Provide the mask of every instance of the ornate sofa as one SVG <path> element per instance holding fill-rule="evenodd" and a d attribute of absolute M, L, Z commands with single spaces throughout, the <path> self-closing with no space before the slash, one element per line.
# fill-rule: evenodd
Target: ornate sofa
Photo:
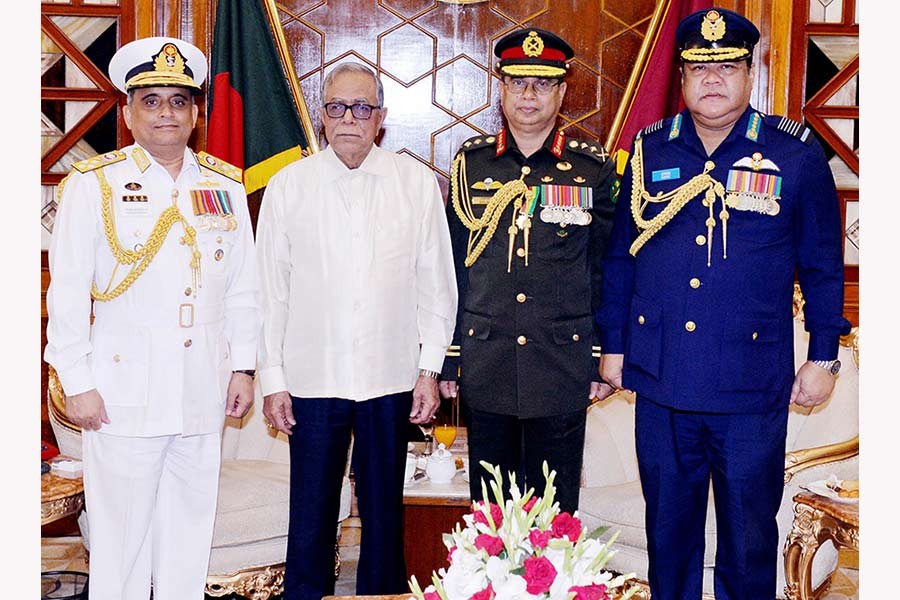
<path fill-rule="evenodd" d="M 261 390 L 256 382 L 256 401 L 250 412 L 241 420 L 228 418 L 223 435 L 222 462 L 216 518 L 206 592 L 210 596 L 219 597 L 234 594 L 253 600 L 267 600 L 282 593 L 287 537 L 289 493 L 289 455 L 287 439 L 283 434 L 273 435 L 263 423 Z M 62 454 L 81 459 L 81 431 L 66 418 L 64 396 L 55 372 L 50 368 L 48 403 L 50 421 Z M 342 520 L 349 516 L 351 504 L 351 487 L 349 479 L 345 473 L 339 514 L 338 531 Z M 85 511 L 79 519 L 84 544 L 89 549 L 88 515 Z M 336 573 L 341 565 L 336 545 Z"/>
<path fill-rule="evenodd" d="M 617 551 L 608 564 L 610 569 L 626 573 L 633 572 L 643 581 L 647 581 L 648 563 L 644 525 L 645 504 L 642 497 L 634 445 L 634 394 L 623 391 L 591 406 L 588 413 L 581 495 L 578 512 L 589 531 L 604 524 L 610 527 L 608 534 L 620 531 L 614 547 Z M 791 528 L 793 517 L 793 497 L 805 483 L 826 479 L 831 473 L 842 479 L 858 479 L 858 328 L 842 340 L 839 356 L 843 366 L 831 398 L 813 410 L 792 405 L 789 413 L 785 463 L 785 488 L 777 520 L 782 547 Z M 704 568 L 704 598 L 713 598 L 713 571 L 716 547 L 716 526 L 711 489 L 707 514 Z M 813 561 L 812 581 L 814 590 L 822 588 L 837 566 L 837 552 L 830 540 L 820 548 Z M 795 318 L 795 362 L 798 367 L 805 361 L 808 337 L 800 313 Z M 785 598 L 784 564 L 779 561 L 777 590 L 778 598 Z"/>

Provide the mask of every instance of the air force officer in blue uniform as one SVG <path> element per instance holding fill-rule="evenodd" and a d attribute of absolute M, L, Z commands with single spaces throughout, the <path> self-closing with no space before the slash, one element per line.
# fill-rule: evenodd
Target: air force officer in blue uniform
<path fill-rule="evenodd" d="M 687 111 L 644 128 L 635 138 L 618 199 L 615 222 L 604 266 L 602 305 L 598 314 L 603 352 L 600 375 L 611 384 L 636 390 L 636 446 L 646 510 L 650 585 L 654 600 L 701 598 L 705 522 L 709 484 L 712 477 L 717 522 L 716 599 L 774 599 L 778 550 L 776 515 L 782 496 L 786 427 L 789 402 L 812 407 L 829 398 L 839 366 L 836 360 L 840 335 L 849 333 L 849 323 L 842 317 L 843 279 L 841 216 L 834 181 L 822 149 L 806 126 L 754 110 L 749 104 L 755 73 L 751 58 L 760 31 L 739 14 L 721 9 L 698 12 L 683 19 L 676 32 L 682 66 L 682 90 Z M 796 274 L 806 299 L 805 315 L 810 337 L 807 362 L 794 374 L 791 299 Z"/>

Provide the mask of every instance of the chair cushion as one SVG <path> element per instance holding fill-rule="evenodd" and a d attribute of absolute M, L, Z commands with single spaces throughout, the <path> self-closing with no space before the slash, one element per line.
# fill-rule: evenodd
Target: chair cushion
<path fill-rule="evenodd" d="M 222 462 L 215 524 L 212 548 L 249 543 L 286 536 L 289 516 L 289 465 L 261 460 L 226 460 Z"/>

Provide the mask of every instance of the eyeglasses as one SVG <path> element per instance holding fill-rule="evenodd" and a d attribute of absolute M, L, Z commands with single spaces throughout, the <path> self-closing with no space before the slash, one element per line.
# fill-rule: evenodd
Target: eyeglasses
<path fill-rule="evenodd" d="M 530 86 L 537 95 L 546 95 L 550 93 L 554 87 L 560 84 L 560 80 L 554 79 L 539 78 L 529 81 L 524 78 L 507 78 L 504 82 L 509 92 L 515 95 L 522 95 Z"/>
<path fill-rule="evenodd" d="M 373 110 L 382 108 L 379 106 L 374 106 L 369 104 L 363 103 L 346 104 L 338 102 L 330 102 L 323 105 L 327 116 L 334 119 L 338 119 L 343 117 L 349 108 L 353 117 L 360 120 L 366 120 L 370 118 Z"/>

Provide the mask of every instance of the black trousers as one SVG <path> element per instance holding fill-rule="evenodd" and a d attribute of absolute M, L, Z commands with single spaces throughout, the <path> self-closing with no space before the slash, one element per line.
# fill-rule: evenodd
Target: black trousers
<path fill-rule="evenodd" d="M 523 419 L 510 415 L 503 415 L 472 409 L 463 403 L 464 415 L 468 430 L 470 493 L 473 500 L 483 500 L 481 480 L 487 484 L 488 500 L 495 501 L 488 485 L 492 478 L 479 463 L 483 461 L 501 468 L 504 479 L 504 496 L 508 498 L 509 472 L 516 473 L 517 486 L 524 492 L 528 488 L 534 488 L 537 496 L 544 496 L 545 480 L 542 469 L 543 461 L 547 462 L 550 470 L 555 470 L 556 499 L 562 512 L 574 513 L 578 506 L 584 445 L 586 410 L 549 417 Z"/>
<path fill-rule="evenodd" d="M 403 550 L 402 506 L 408 420 L 412 399 L 412 392 L 403 392 L 361 402 L 332 398 L 292 398 L 293 412 L 297 422 L 290 437 L 290 515 L 284 588 L 284 600 L 318 600 L 334 592 L 334 554 L 341 487 L 351 435 L 353 439 L 352 463 L 361 527 L 360 557 L 358 562 L 356 593 L 360 595 L 380 595 L 404 593 L 408 588 Z"/>

